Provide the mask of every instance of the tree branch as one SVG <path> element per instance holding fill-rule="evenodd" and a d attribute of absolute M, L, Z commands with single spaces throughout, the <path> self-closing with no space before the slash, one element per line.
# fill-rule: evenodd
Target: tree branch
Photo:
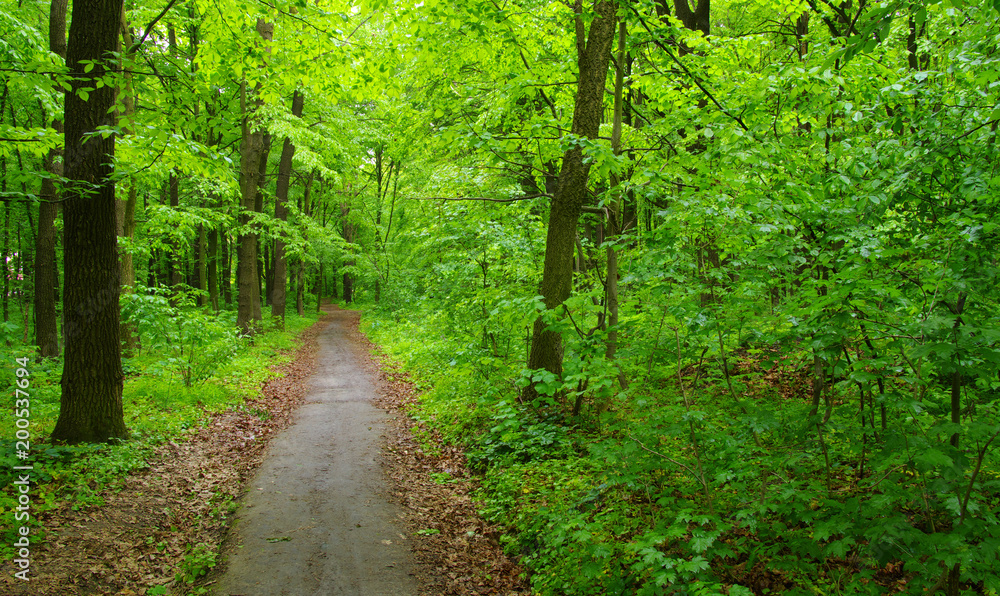
<path fill-rule="evenodd" d="M 163 18 L 170 9 L 176 4 L 177 0 L 171 0 L 167 6 L 146 26 L 145 31 L 140 39 L 130 46 L 125 55 L 130 55 L 137 51 L 151 32 L 156 23 Z"/>

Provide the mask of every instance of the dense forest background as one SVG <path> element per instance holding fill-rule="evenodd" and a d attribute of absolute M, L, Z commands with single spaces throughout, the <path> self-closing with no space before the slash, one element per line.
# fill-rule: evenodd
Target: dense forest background
<path fill-rule="evenodd" d="M 1000 471 L 996 451 L 1000 428 L 997 209 L 1000 204 L 1000 3 L 959 0 L 716 0 L 416 2 L 184 0 L 121 7 L 121 24 L 95 58 L 75 56 L 66 3 L 0 1 L 0 164 L 3 338 L 12 381 L 15 357 L 30 356 L 37 372 L 33 434 L 84 443 L 132 436 L 133 442 L 164 440 L 139 403 L 167 404 L 154 382 L 195 389 L 231 377 L 242 347 L 329 298 L 365 305 L 368 333 L 409 369 L 426 391 L 415 412 L 424 431 L 464 445 L 471 465 L 482 474 L 483 515 L 507 528 L 507 549 L 522 558 L 540 594 L 997 593 L 1000 589 Z M 72 116 L 95 107 L 100 96 L 110 102 L 74 140 L 114 140 L 99 178 L 73 177 L 62 168 Z M 117 237 L 117 251 L 80 254 L 100 234 Z M 73 384 L 99 351 L 98 383 Z M 76 455 L 54 443 L 35 457 L 63 460 Z M 83 360 L 70 354 L 76 334 L 93 340 Z M 103 232 L 79 232 L 100 211 Z M 98 317 L 104 332 L 77 332 Z M 89 1 L 97 8 L 115 13 L 115 2 Z"/>

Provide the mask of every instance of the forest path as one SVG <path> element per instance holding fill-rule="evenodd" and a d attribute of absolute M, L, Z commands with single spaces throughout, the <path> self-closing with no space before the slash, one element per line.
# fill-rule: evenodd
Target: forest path
<path fill-rule="evenodd" d="M 384 431 L 387 415 L 373 405 L 375 383 L 365 366 L 365 348 L 349 333 L 360 313 L 331 308 L 332 321 L 320 335 L 316 369 L 307 394 L 289 427 L 273 438 L 264 460 L 250 484 L 223 552 L 228 554 L 226 569 L 211 588 L 216 596 L 340 595 L 365 596 L 416 596 L 419 584 L 413 575 L 416 568 L 400 518 L 401 508 L 388 502 L 385 476 L 378 462 L 380 437 Z"/>

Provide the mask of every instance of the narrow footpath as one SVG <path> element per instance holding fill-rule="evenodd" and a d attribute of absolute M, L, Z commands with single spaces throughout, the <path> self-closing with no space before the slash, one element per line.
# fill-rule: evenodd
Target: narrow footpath
<path fill-rule="evenodd" d="M 331 322 L 318 338 L 317 364 L 307 394 L 289 426 L 273 438 L 260 468 L 247 487 L 247 494 L 223 549 L 227 562 L 225 571 L 210 587 L 216 596 L 340 595 L 365 596 L 416 596 L 419 586 L 414 574 L 416 566 L 401 519 L 400 506 L 387 502 L 385 477 L 378 462 L 380 438 L 385 430 L 387 414 L 374 406 L 375 384 L 365 363 L 363 348 L 348 335 L 358 315 L 353 311 L 330 310 Z"/>

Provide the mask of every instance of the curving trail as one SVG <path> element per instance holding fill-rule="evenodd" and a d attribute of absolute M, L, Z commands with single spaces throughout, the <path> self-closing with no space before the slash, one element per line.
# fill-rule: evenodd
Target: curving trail
<path fill-rule="evenodd" d="M 416 568 L 400 518 L 401 510 L 382 497 L 387 491 L 384 475 L 377 460 L 386 414 L 371 403 L 376 394 L 373 380 L 363 366 L 364 350 L 350 335 L 351 324 L 359 316 L 356 311 L 329 310 L 332 321 L 320 336 L 316 368 L 307 394 L 291 425 L 273 439 L 264 460 L 249 486 L 224 552 L 228 553 L 226 569 L 211 588 L 215 596 L 416 596 L 419 585 L 413 574 Z"/>

